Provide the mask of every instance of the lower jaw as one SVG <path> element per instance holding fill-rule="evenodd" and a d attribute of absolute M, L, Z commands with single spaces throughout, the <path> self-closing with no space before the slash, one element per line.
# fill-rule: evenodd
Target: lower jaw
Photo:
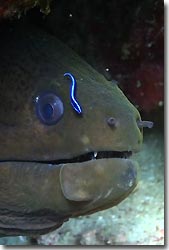
<path fill-rule="evenodd" d="M 7 222 L 7 215 L 4 213 L 5 222 L 4 226 L 6 231 L 9 225 L 9 234 L 15 234 L 22 231 L 25 233 L 30 231 L 45 232 L 51 228 L 55 227 L 67 218 L 88 214 L 108 208 L 117 204 L 130 194 L 137 184 L 137 163 L 131 159 L 112 158 L 106 159 L 93 160 L 82 162 L 53 165 L 29 162 L 0 162 L 0 194 L 1 198 L 0 207 L 0 211 L 9 211 L 10 215 Z M 43 211 L 43 224 L 41 221 L 41 217 L 39 217 L 39 211 Z M 15 229 L 20 230 L 14 233 Z M 3 214 L 1 220 L 3 223 Z"/>
<path fill-rule="evenodd" d="M 72 201 L 88 201 L 109 200 L 118 202 L 122 196 L 124 196 L 133 190 L 137 183 L 137 171 L 138 165 L 136 161 L 130 159 L 118 158 L 103 158 L 105 159 L 91 160 L 82 162 L 54 164 L 35 162 L 10 161 L 4 162 L 0 162 L 0 182 L 2 187 L 0 189 L 9 191 L 11 193 L 18 193 L 22 191 L 22 187 L 27 189 L 29 193 L 34 192 L 31 190 L 36 189 L 37 193 L 45 198 L 52 190 L 57 195 L 57 190 L 60 189 L 61 194 L 66 199 Z M 40 191 L 39 187 L 43 187 L 43 192 L 41 195 Z M 45 180 L 46 182 L 44 187 Z M 52 197 L 54 197 L 53 193 Z"/>
<path fill-rule="evenodd" d="M 93 159 L 88 161 L 67 163 L 56 164 L 48 162 L 40 162 L 8 161 L 0 162 L 0 182 L 6 185 L 4 189 L 8 187 L 9 180 L 11 183 L 11 189 L 12 187 L 12 183 L 18 188 L 23 186 L 24 182 L 29 187 L 31 191 L 31 186 L 35 180 L 40 182 L 39 185 L 42 185 L 44 179 L 48 179 L 48 184 L 45 189 L 56 190 L 57 186 L 60 186 L 64 196 L 66 199 L 74 201 L 87 201 L 96 199 L 100 196 L 104 199 L 112 195 L 112 200 L 117 200 L 119 196 L 123 195 L 133 189 L 137 182 L 137 171 L 138 165 L 136 161 L 126 158 L 104 158 L 102 159 Z M 58 185 L 54 186 L 54 181 L 56 180 L 57 184 Z M 31 183 L 29 184 L 28 179 Z M 18 186 L 15 184 L 18 183 Z"/>
<path fill-rule="evenodd" d="M 66 199 L 74 201 L 91 201 L 92 204 L 96 203 L 107 203 L 108 200 L 117 204 L 121 199 L 121 197 L 124 197 L 133 190 L 137 183 L 137 173 L 138 163 L 130 159 L 112 158 L 110 159 L 106 159 L 92 160 L 80 163 L 75 163 L 63 164 L 61 168 L 60 175 L 60 180 L 62 191 Z"/>

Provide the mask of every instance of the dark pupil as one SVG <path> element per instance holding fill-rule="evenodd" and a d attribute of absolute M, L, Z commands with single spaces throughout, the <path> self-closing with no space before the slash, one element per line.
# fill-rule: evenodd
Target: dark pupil
<path fill-rule="evenodd" d="M 43 114 L 45 119 L 51 119 L 51 118 L 53 114 L 53 109 L 52 105 L 48 103 L 49 104 L 45 104 L 43 107 Z"/>

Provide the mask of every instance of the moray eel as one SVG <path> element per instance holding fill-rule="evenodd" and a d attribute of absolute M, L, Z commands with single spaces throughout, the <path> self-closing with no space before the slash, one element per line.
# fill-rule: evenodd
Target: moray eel
<path fill-rule="evenodd" d="M 25 26 L 20 23 L 1 30 L 0 39 L 0 157 L 0 235 L 37 235 L 46 233 L 57 228 L 70 218 L 93 213 L 116 205 L 131 193 L 137 183 L 137 163 L 129 158 L 131 154 L 139 151 L 142 143 L 142 132 L 138 125 L 138 121 L 141 121 L 140 115 L 134 106 L 127 99 L 117 85 L 107 80 L 79 57 L 75 52 L 65 46 L 53 36 L 33 27 Z M 69 77 L 64 77 L 65 72 L 69 72 L 76 78 L 77 86 L 76 96 L 83 109 L 83 115 L 78 115 L 72 107 L 70 97 L 71 81 Z M 53 116 L 54 121 L 50 123 L 46 122 Z M 57 103 L 55 108 L 50 102 Z"/>

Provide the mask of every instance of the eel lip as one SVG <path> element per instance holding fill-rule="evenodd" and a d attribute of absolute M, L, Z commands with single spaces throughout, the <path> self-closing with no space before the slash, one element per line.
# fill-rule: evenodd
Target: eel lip
<path fill-rule="evenodd" d="M 132 191 L 135 186 L 137 182 L 137 172 L 138 166 L 137 162 L 129 159 L 117 158 L 109 158 L 111 159 L 106 159 L 92 160 L 79 163 L 75 163 L 63 164 L 61 168 L 60 174 L 60 178 L 61 188 L 64 195 L 66 199 L 74 201 L 91 201 L 97 204 L 101 205 L 109 203 L 120 201 L 121 197 L 125 196 Z"/>
<path fill-rule="evenodd" d="M 64 195 L 66 199 L 73 201 L 91 201 L 93 205 L 97 207 L 104 206 L 106 207 L 110 202 L 110 208 L 112 204 L 117 204 L 132 191 L 135 186 L 137 182 L 137 162 L 127 159 L 132 155 L 132 151 L 100 151 L 98 152 L 92 152 L 85 154 L 79 156 L 68 160 L 62 165 L 60 174 L 60 178 L 61 188 Z"/>

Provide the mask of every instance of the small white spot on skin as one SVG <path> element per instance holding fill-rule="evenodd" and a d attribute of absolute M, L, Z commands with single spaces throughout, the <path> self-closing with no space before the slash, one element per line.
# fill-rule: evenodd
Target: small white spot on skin
<path fill-rule="evenodd" d="M 87 135 L 83 135 L 81 139 L 82 143 L 85 144 L 85 145 L 90 143 L 90 140 Z"/>
<path fill-rule="evenodd" d="M 117 187 L 120 188 L 121 188 L 121 184 L 117 183 Z"/>
<path fill-rule="evenodd" d="M 90 105 L 89 110 L 93 110 L 93 106 L 91 106 Z"/>
<path fill-rule="evenodd" d="M 73 16 L 71 12 L 69 15 L 69 17 L 72 17 Z"/>
<path fill-rule="evenodd" d="M 85 197 L 89 195 L 84 191 L 82 190 L 78 190 L 77 195 L 78 193 L 78 197 L 79 196 L 83 199 L 87 198 Z"/>
<path fill-rule="evenodd" d="M 108 72 L 109 70 L 109 68 L 104 69 Z"/>
<path fill-rule="evenodd" d="M 118 182 L 117 187 L 124 190 L 127 190 L 132 187 L 134 182 L 133 179 L 128 180 L 127 182 L 123 183 L 119 183 Z"/>
<path fill-rule="evenodd" d="M 131 181 L 128 183 L 129 188 L 130 187 L 134 186 L 133 185 L 133 180 L 129 180 Z"/>
<path fill-rule="evenodd" d="M 163 105 L 163 101 L 159 101 L 158 104 L 159 107 L 162 107 Z"/>

